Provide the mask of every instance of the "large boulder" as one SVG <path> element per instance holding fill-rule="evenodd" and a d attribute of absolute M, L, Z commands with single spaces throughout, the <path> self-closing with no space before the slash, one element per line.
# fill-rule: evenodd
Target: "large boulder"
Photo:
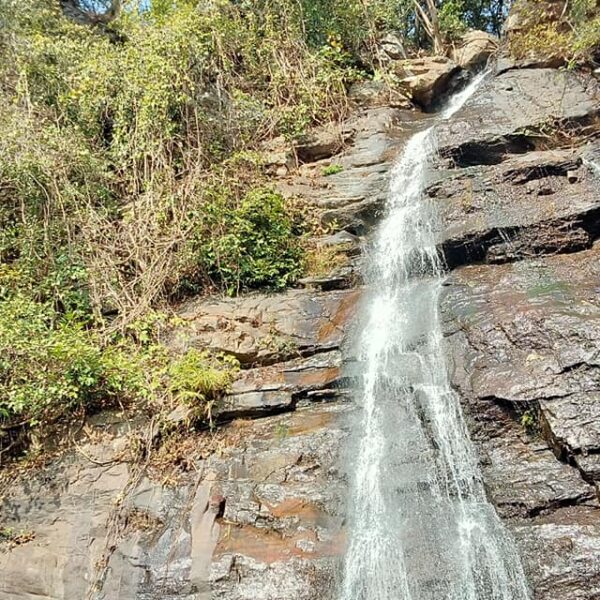
<path fill-rule="evenodd" d="M 452 56 L 453 60 L 460 66 L 465 69 L 470 70 L 476 69 L 482 66 L 487 62 L 489 58 L 497 52 L 499 44 L 498 38 L 491 34 L 481 31 L 474 30 L 466 33 L 461 40 L 461 45 L 453 51 Z"/>
<path fill-rule="evenodd" d="M 296 146 L 296 152 L 299 159 L 302 163 L 309 163 L 331 157 L 341 151 L 350 138 L 347 131 L 333 123 L 313 129 L 299 140 Z"/>
<path fill-rule="evenodd" d="M 461 69 L 455 62 L 446 57 L 422 57 L 399 62 L 395 70 L 411 93 L 413 100 L 427 110 L 440 101 L 454 86 L 456 76 L 460 73 Z"/>
<path fill-rule="evenodd" d="M 407 58 L 406 52 L 403 44 L 399 37 L 394 34 L 389 33 L 381 39 L 379 43 L 379 59 L 383 61 L 387 59 L 398 60 Z"/>

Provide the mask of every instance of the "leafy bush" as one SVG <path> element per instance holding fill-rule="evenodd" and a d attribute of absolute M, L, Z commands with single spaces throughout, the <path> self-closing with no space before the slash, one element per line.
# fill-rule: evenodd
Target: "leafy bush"
<path fill-rule="evenodd" d="M 554 57 L 560 60 L 568 56 L 570 49 L 570 36 L 567 32 L 563 31 L 558 23 L 554 22 L 537 24 L 515 37 L 511 39 L 510 47 L 512 56 L 519 59 L 538 57 L 550 58 Z"/>
<path fill-rule="evenodd" d="M 227 194 L 216 195 L 212 204 L 204 207 L 205 211 L 203 221 L 199 224 L 200 234 L 194 245 L 193 257 L 215 281 L 220 282 L 226 292 L 231 295 L 246 289 L 262 287 L 280 289 L 291 283 L 300 275 L 302 268 L 302 250 L 298 235 L 300 231 L 282 196 L 266 188 L 258 188 L 248 192 L 237 206 L 231 207 Z M 211 229 L 216 235 L 209 237 L 203 233 Z"/>
<path fill-rule="evenodd" d="M 33 426 L 42 421 L 53 421 L 80 408 L 85 410 L 91 406 L 113 401 L 119 397 L 124 398 L 136 393 L 143 383 L 130 349 L 117 346 L 103 347 L 97 335 L 82 328 L 78 323 L 58 319 L 56 314 L 48 304 L 36 303 L 19 295 L 0 303 L 0 419 L 9 425 L 20 422 Z"/>
<path fill-rule="evenodd" d="M 572 61 L 575 63 L 595 60 L 597 64 L 600 59 L 600 15 L 583 23 L 575 32 L 572 39 L 571 45 L 573 56 Z"/>
<path fill-rule="evenodd" d="M 359 75 L 357 48 L 373 31 L 357 27 L 366 15 L 358 1 L 349 4 L 333 0 L 326 7 L 307 1 L 214 3 L 200 10 L 193 0 L 152 2 L 149 10 L 126 10 L 103 31 L 79 25 L 62 16 L 58 3 L 48 0 L 6 0 L 0 7 L 0 44 L 7 58 L 0 67 L 0 100 L 7 109 L 0 118 L 0 226 L 0 294 L 25 293 L 37 301 L 52 301 L 57 309 L 100 321 L 105 313 L 118 313 L 114 326 L 134 320 L 171 293 L 191 285 L 197 293 L 216 282 L 230 293 L 264 284 L 277 289 L 295 278 L 297 257 L 293 242 L 285 244 L 282 236 L 295 233 L 271 201 L 260 216 L 256 206 L 249 211 L 237 206 L 238 200 L 260 181 L 245 182 L 242 169 L 221 169 L 222 161 L 278 132 L 292 138 L 303 134 L 308 126 L 344 116 L 347 109 L 346 86 Z M 216 179 L 227 170 L 228 187 L 236 187 L 232 201 L 215 201 L 215 189 L 224 184 Z M 206 252 L 192 266 L 187 240 L 190 235 Z M 260 234 L 240 246 L 237 242 L 258 217 Z M 218 226 L 202 228 L 210 220 Z"/>
<path fill-rule="evenodd" d="M 440 29 L 447 39 L 451 40 L 455 40 L 464 34 L 467 29 L 464 17 L 465 8 L 463 0 L 448 0 L 441 5 L 438 16 Z"/>

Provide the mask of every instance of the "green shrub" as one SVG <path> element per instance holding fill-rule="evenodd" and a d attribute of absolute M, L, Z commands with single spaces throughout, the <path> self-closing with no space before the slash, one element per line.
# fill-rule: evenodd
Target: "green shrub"
<path fill-rule="evenodd" d="M 439 10 L 438 14 L 440 30 L 448 40 L 452 41 L 460 38 L 467 31 L 467 26 L 464 19 L 465 8 L 463 0 L 448 0 L 443 2 Z"/>
<path fill-rule="evenodd" d="M 51 301 L 58 310 L 101 320 L 102 314 L 117 313 L 118 323 L 128 322 L 166 298 L 173 289 L 201 292 L 216 282 L 230 293 L 263 285 L 278 289 L 295 278 L 297 257 L 293 241 L 285 244 L 282 236 L 295 233 L 271 201 L 266 208 L 256 238 L 240 244 L 239 237 L 259 213 L 256 207 L 246 212 L 236 204 L 255 183 L 244 182 L 243 165 L 227 169 L 227 188 L 238 186 L 225 202 L 214 198 L 222 162 L 278 132 L 292 138 L 302 135 L 309 126 L 341 117 L 347 112 L 346 85 L 360 76 L 358 48 L 374 31 L 362 26 L 366 15 L 360 2 L 329 1 L 326 6 L 308 1 L 213 3 L 199 11 L 195 0 L 153 2 L 150 11 L 125 10 L 107 29 L 84 27 L 64 17 L 57 2 L 46 0 L 6 0 L 0 7 L 0 46 L 7 59 L 0 64 L 2 113 L 0 122 L 0 294 L 25 293 L 37 301 Z M 192 269 L 188 236 L 203 250 Z"/>
<path fill-rule="evenodd" d="M 75 410 L 90 408 L 133 395 L 143 386 L 142 375 L 129 348 L 117 346 L 103 347 L 97 334 L 84 329 L 75 321 L 61 320 L 50 305 L 37 303 L 18 295 L 0 303 L 0 419 L 9 425 L 17 421 L 33 426 L 39 423 L 54 421 Z"/>
<path fill-rule="evenodd" d="M 573 56 L 572 61 L 576 63 L 579 62 L 586 62 L 593 59 L 594 55 L 600 54 L 600 15 L 583 23 L 575 32 L 572 39 L 572 48 Z"/>
<path fill-rule="evenodd" d="M 526 30 L 511 38 L 510 43 L 510 47 L 511 55 L 515 58 L 520 59 L 541 57 L 545 58 L 554 57 L 558 59 L 566 59 L 570 51 L 570 34 L 562 30 L 560 24 L 555 22 L 543 23 L 532 26 Z"/>
<path fill-rule="evenodd" d="M 202 221 L 198 224 L 199 236 L 194 242 L 193 257 L 199 266 L 230 295 L 236 294 L 243 290 L 261 287 L 280 289 L 293 282 L 302 272 L 302 249 L 298 235 L 300 231 L 282 195 L 265 188 L 258 188 L 247 193 L 237 206 L 232 206 L 228 193 L 216 194 L 211 204 L 205 206 Z M 208 231 L 213 231 L 213 236 L 206 235 Z"/>
<path fill-rule="evenodd" d="M 527 410 L 520 416 L 520 423 L 524 430 L 530 435 L 534 435 L 538 433 L 539 427 L 539 422 L 537 414 L 532 410 Z"/>

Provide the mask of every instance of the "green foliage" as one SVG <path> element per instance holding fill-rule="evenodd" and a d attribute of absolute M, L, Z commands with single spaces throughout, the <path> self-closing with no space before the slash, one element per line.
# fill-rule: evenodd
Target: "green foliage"
<path fill-rule="evenodd" d="M 440 6 L 438 14 L 440 29 L 447 39 L 451 40 L 455 40 L 464 34 L 467 28 L 464 18 L 464 0 L 448 0 Z"/>
<path fill-rule="evenodd" d="M 172 293 L 191 287 L 196 293 L 216 283 L 231 292 L 264 284 L 277 289 L 297 277 L 297 257 L 293 242 L 284 245 L 282 235 L 293 234 L 281 207 L 268 202 L 265 210 L 272 213 L 266 221 L 255 206 L 249 211 L 237 206 L 238 199 L 257 185 L 258 173 L 248 182 L 242 172 L 244 165 L 222 169 L 220 163 L 276 133 L 298 138 L 309 126 L 343 116 L 346 110 L 346 86 L 361 75 L 357 51 L 372 29 L 357 29 L 365 15 L 360 2 L 343 3 L 338 0 L 323 8 L 309 2 L 216 2 L 199 10 L 196 1 L 153 1 L 147 11 L 125 10 L 103 31 L 79 25 L 60 14 L 59 4 L 50 0 L 6 0 L 0 7 L 0 43 L 8 59 L 0 66 L 0 100 L 6 108 L 0 118 L 0 295 L 23 293 L 40 302 L 51 301 L 57 310 L 91 321 L 116 311 L 121 322 L 132 320 Z M 238 243 L 255 218 L 260 220 L 259 233 L 250 242 Z M 190 264 L 188 237 L 207 251 Z M 219 190 L 225 170 L 234 193 Z"/>
<path fill-rule="evenodd" d="M 62 13 L 58 0 L 0 0 L 0 211 L 0 424 L 7 429 L 41 427 L 69 416 L 130 399 L 156 401 L 169 390 L 179 398 L 209 406 L 227 386 L 235 369 L 226 359 L 193 352 L 174 365 L 155 334 L 165 320 L 155 307 L 182 294 L 221 290 L 229 295 L 256 288 L 280 289 L 295 281 L 308 261 L 303 258 L 302 237 L 307 225 L 292 205 L 270 189 L 256 152 L 262 141 L 278 134 L 297 139 L 313 126 L 341 118 L 347 113 L 346 87 L 373 69 L 375 41 L 385 32 L 414 37 L 413 3 L 382 0 L 251 0 L 203 2 L 188 0 L 127 1 L 117 18 L 91 26 L 73 22 Z M 458 18 L 467 14 L 474 0 L 442 9 L 447 31 L 458 28 Z M 339 165 L 330 165 L 323 175 L 341 172 Z"/>
<path fill-rule="evenodd" d="M 521 425 L 526 432 L 531 435 L 537 432 L 539 426 L 538 421 L 537 415 L 531 410 L 526 410 L 521 416 L 520 421 Z"/>
<path fill-rule="evenodd" d="M 568 32 L 562 31 L 559 24 L 555 22 L 534 25 L 511 39 L 510 47 L 513 57 L 522 59 L 535 56 L 563 58 L 569 54 L 570 48 L 570 36 Z"/>
<path fill-rule="evenodd" d="M 213 403 L 226 392 L 233 381 L 239 368 L 239 362 L 232 356 L 223 354 L 213 355 L 207 351 L 202 351 L 195 349 L 189 349 L 186 354 L 172 364 L 169 370 L 170 380 L 170 390 L 178 400 L 201 410 L 210 421 Z"/>
<path fill-rule="evenodd" d="M 510 52 L 516 58 L 553 58 L 574 67 L 578 65 L 596 64 L 600 55 L 600 15 L 594 0 L 576 0 L 566 5 L 567 9 L 559 19 L 538 9 L 534 4 L 529 5 L 522 0 L 520 8 L 521 17 L 524 23 L 524 27 L 510 38 Z"/>
<path fill-rule="evenodd" d="M 53 421 L 72 411 L 112 401 L 135 394 L 143 383 L 130 349 L 119 345 L 103 347 L 96 333 L 83 329 L 79 323 L 62 318 L 47 304 L 37 303 L 19 295 L 0 303 L 0 420 L 9 423 L 24 422 L 31 426 L 43 421 Z"/>
<path fill-rule="evenodd" d="M 213 202 L 204 207 L 203 221 L 199 223 L 200 232 L 193 244 L 192 256 L 214 280 L 220 283 L 228 294 L 236 294 L 245 289 L 261 287 L 280 289 L 291 283 L 300 275 L 302 268 L 302 251 L 298 236 L 300 232 L 282 196 L 264 187 L 248 191 L 237 206 L 232 206 L 226 190 L 214 195 Z M 212 238 L 203 234 L 208 230 L 217 233 Z"/>
<path fill-rule="evenodd" d="M 576 63 L 589 61 L 594 58 L 598 59 L 600 52 L 600 15 L 592 19 L 584 21 L 574 33 L 571 43 L 571 47 L 573 56 L 572 62 Z"/>
<path fill-rule="evenodd" d="M 329 176 L 337 174 L 343 171 L 344 169 L 342 165 L 336 164 L 332 164 L 327 166 L 322 169 L 322 175 L 325 176 Z"/>

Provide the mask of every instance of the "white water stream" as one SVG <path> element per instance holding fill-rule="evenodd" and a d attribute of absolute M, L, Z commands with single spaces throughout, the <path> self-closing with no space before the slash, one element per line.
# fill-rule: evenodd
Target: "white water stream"
<path fill-rule="evenodd" d="M 524 600 L 530 597 L 516 548 L 485 495 L 477 458 L 462 417 L 459 401 L 449 382 L 438 309 L 444 269 L 436 248 L 436 209 L 423 193 L 431 160 L 436 155 L 434 126 L 413 136 L 392 171 L 387 214 L 378 231 L 367 260 L 365 276 L 371 292 L 358 356 L 365 367 L 361 390 L 361 409 L 352 457 L 351 508 L 349 516 L 349 539 L 339 600 Z M 449 119 L 475 91 L 482 80 L 483 74 L 452 99 L 439 119 Z"/>

